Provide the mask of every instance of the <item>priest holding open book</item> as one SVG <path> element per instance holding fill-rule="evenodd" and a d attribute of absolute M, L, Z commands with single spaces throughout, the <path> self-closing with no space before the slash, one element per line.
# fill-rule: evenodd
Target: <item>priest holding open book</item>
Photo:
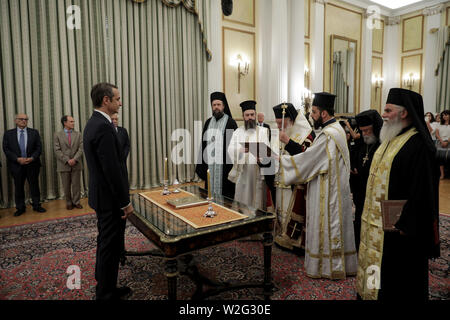
<path fill-rule="evenodd" d="M 251 207 L 260 209 L 264 209 L 267 200 L 264 177 L 265 171 L 269 172 L 271 168 L 266 168 L 261 164 L 260 159 L 254 156 L 256 150 L 249 150 L 258 143 L 263 143 L 269 147 L 269 142 L 267 128 L 256 125 L 256 102 L 251 99 L 240 104 L 243 113 L 244 125 L 235 130 L 231 139 L 228 149 L 229 156 L 233 163 L 233 167 L 228 176 L 229 180 L 236 184 L 235 200 Z M 266 157 L 265 150 L 262 155 Z"/>

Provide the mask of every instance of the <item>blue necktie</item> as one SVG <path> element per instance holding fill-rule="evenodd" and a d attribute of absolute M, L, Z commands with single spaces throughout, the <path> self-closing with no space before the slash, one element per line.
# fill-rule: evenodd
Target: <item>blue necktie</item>
<path fill-rule="evenodd" d="M 26 158 L 27 154 L 26 153 L 25 142 L 24 131 L 22 128 L 20 131 L 19 145 L 21 152 L 21 157 Z"/>

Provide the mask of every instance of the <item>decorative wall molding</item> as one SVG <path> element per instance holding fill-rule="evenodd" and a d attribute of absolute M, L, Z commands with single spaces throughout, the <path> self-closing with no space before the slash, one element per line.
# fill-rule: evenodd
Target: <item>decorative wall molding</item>
<path fill-rule="evenodd" d="M 439 4 L 439 5 L 428 7 L 424 9 L 423 10 L 423 14 L 426 16 L 430 16 L 442 13 L 445 9 L 445 5 L 443 4 Z"/>
<path fill-rule="evenodd" d="M 385 24 L 387 25 L 387 26 L 400 24 L 401 20 L 401 16 L 395 16 L 391 17 L 387 17 Z"/>
<path fill-rule="evenodd" d="M 327 0 L 313 0 L 314 3 L 318 4 L 322 4 L 323 5 L 327 3 Z"/>

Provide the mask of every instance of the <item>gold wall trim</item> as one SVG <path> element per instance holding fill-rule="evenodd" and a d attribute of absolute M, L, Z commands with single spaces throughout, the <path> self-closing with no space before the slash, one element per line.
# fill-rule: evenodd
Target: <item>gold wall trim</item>
<path fill-rule="evenodd" d="M 307 84 L 308 91 L 309 90 L 311 90 L 311 84 L 310 86 L 311 80 L 311 63 L 310 56 L 311 58 L 310 49 L 310 44 L 307 42 L 304 43 L 305 46 L 308 59 L 307 58 L 308 63 L 307 65 L 309 72 L 308 70 L 307 82 L 305 82 L 305 88 Z"/>
<path fill-rule="evenodd" d="M 418 93 L 422 94 L 422 83 L 423 79 L 422 76 L 423 58 L 423 54 L 421 53 L 417 54 L 415 54 L 403 56 L 401 58 L 401 71 L 400 75 L 401 75 L 400 83 L 400 87 L 406 89 L 403 84 L 404 68 L 404 60 L 410 58 L 417 56 L 420 56 L 420 67 L 419 74 L 420 78 L 419 85 L 419 91 Z"/>
<path fill-rule="evenodd" d="M 380 114 L 382 114 L 381 109 L 381 105 L 382 93 L 383 83 L 379 89 L 379 94 L 378 92 L 379 97 L 378 102 L 379 102 L 377 106 L 375 106 Z M 372 56 L 372 60 L 377 59 L 381 60 L 381 64 L 380 62 L 381 68 L 381 74 L 378 76 L 383 77 L 383 58 L 381 57 L 376 56 Z M 371 86 L 371 96 L 373 92 L 374 95 L 375 93 L 375 87 L 372 83 Z M 373 75 L 373 69 L 372 71 L 372 77 Z M 373 67 L 373 62 L 372 65 Z M 372 106 L 371 107 L 372 109 Z"/>
<path fill-rule="evenodd" d="M 376 19 L 376 20 L 381 22 L 382 23 L 381 42 L 381 51 L 372 50 L 372 53 L 383 54 L 384 50 L 384 37 L 385 25 L 384 20 L 380 19 Z M 373 43 L 372 46 L 373 48 Z"/>
<path fill-rule="evenodd" d="M 423 45 L 424 25 L 424 15 L 422 14 L 420 14 L 415 16 L 403 19 L 402 22 L 402 53 L 414 51 L 421 50 L 423 49 Z M 421 30 L 420 43 L 420 47 L 411 49 L 405 50 L 404 45 L 405 47 L 405 21 L 417 18 L 417 17 L 421 17 Z"/>
<path fill-rule="evenodd" d="M 257 65 L 256 56 L 256 34 L 255 32 L 247 31 L 235 28 L 227 27 L 222 27 L 222 62 L 223 84 L 223 92 L 227 95 L 226 90 L 225 67 L 225 31 L 227 30 L 231 31 L 244 33 L 249 34 L 253 36 L 253 57 L 252 55 L 253 63 L 253 69 L 254 67 L 253 76 L 253 100 L 256 100 L 256 72 L 257 70 L 255 66 Z M 243 119 L 242 115 L 238 117 L 233 116 L 233 119 L 237 121 L 243 121 Z"/>
<path fill-rule="evenodd" d="M 251 24 L 237 20 L 232 19 L 225 17 L 222 13 L 222 17 L 223 21 L 226 21 L 238 24 L 245 25 L 243 26 L 255 27 L 255 15 L 256 17 L 255 10 L 255 0 L 253 0 L 252 9 L 252 24 Z"/>
<path fill-rule="evenodd" d="M 308 16 L 307 33 L 305 35 L 305 39 L 310 39 L 311 20 L 311 1 L 313 0 L 306 0 L 308 3 Z"/>
<path fill-rule="evenodd" d="M 446 25 L 449 26 L 450 26 L 450 6 L 446 8 Z"/>

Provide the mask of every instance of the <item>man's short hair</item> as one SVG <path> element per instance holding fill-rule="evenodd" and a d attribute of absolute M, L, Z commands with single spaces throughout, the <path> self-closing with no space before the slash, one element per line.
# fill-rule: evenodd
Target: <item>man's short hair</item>
<path fill-rule="evenodd" d="M 68 115 L 64 115 L 61 119 L 61 123 L 64 129 L 65 124 L 64 126 L 64 124 L 68 119 Z"/>
<path fill-rule="evenodd" d="M 114 95 L 113 90 L 113 88 L 118 89 L 118 87 L 112 84 L 104 82 L 105 83 L 99 83 L 93 86 L 91 90 L 91 96 L 92 102 L 94 107 L 101 107 L 102 102 L 104 97 L 106 96 L 112 99 Z"/>

